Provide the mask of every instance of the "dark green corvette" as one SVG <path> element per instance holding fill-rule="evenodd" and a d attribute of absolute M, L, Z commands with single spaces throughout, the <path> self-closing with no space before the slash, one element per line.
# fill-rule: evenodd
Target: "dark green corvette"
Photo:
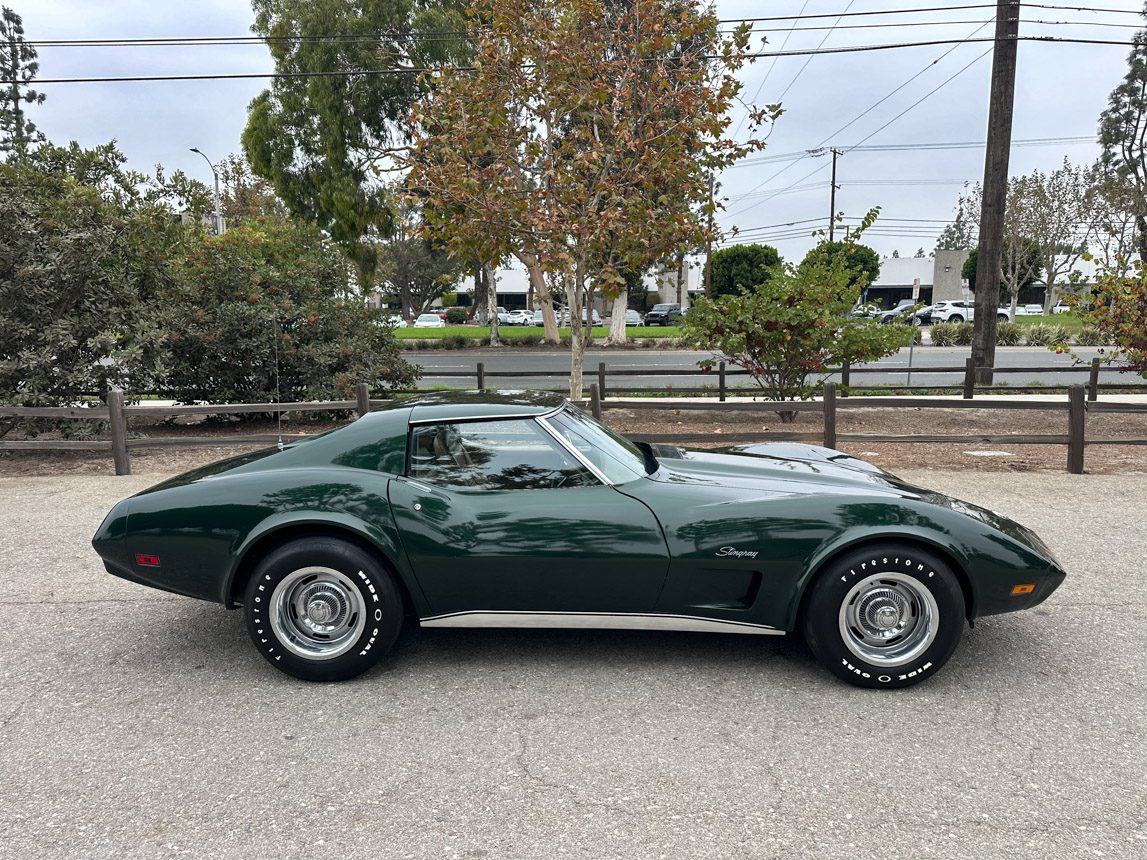
<path fill-rule="evenodd" d="M 907 484 L 868 464 L 828 449 L 793 444 L 748 446 L 719 453 L 633 444 L 556 396 L 518 393 L 451 393 L 409 399 L 322 436 L 188 472 L 117 504 L 92 541 L 110 573 L 145 585 L 244 609 L 253 641 L 270 663 L 305 680 L 340 680 L 362 673 L 387 652 L 408 616 L 425 626 L 593 627 L 804 635 L 814 653 L 838 676 L 865 687 L 903 687 L 934 674 L 955 650 L 966 619 L 1034 607 L 1063 581 L 1065 573 L 1039 538 L 1021 525 L 981 508 Z"/>

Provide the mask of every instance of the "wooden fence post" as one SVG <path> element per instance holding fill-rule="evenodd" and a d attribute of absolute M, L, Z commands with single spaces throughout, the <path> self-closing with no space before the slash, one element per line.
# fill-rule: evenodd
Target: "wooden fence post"
<path fill-rule="evenodd" d="M 963 399 L 973 399 L 974 395 L 975 379 L 976 369 L 974 357 L 968 357 L 966 361 L 966 366 L 963 395 Z"/>
<path fill-rule="evenodd" d="M 357 405 L 356 409 L 359 417 L 364 416 L 370 412 L 370 396 L 369 385 L 366 383 L 356 383 L 355 390 Z"/>
<path fill-rule="evenodd" d="M 108 393 L 107 400 L 111 437 L 112 452 L 116 475 L 131 475 L 130 462 L 128 450 L 126 444 L 126 424 L 124 412 L 124 396 L 122 390 L 113 387 Z"/>
<path fill-rule="evenodd" d="M 1097 401 L 1100 366 L 1101 358 L 1097 356 L 1092 359 L 1089 379 L 1087 399 L 1092 402 Z"/>
<path fill-rule="evenodd" d="M 829 382 L 824 385 L 823 400 L 823 441 L 826 448 L 835 449 L 837 444 L 836 419 L 836 383 Z"/>
<path fill-rule="evenodd" d="M 1082 474 L 1084 470 L 1085 428 L 1086 405 L 1084 387 L 1079 385 L 1072 385 L 1069 389 L 1068 467 L 1068 472 L 1072 474 Z"/>
<path fill-rule="evenodd" d="M 726 399 L 726 364 L 724 361 L 720 361 L 718 366 L 719 370 L 719 401 L 723 403 Z"/>
<path fill-rule="evenodd" d="M 841 384 L 842 388 L 841 395 L 843 397 L 847 397 L 850 384 L 850 379 L 851 361 L 847 359 L 842 363 L 841 376 Z"/>
<path fill-rule="evenodd" d="M 598 366 L 598 386 L 600 398 L 604 399 L 606 396 L 606 366 L 605 362 L 600 362 Z"/>
<path fill-rule="evenodd" d="M 477 389 L 481 391 L 485 389 L 485 371 L 484 362 L 477 362 Z"/>
<path fill-rule="evenodd" d="M 602 420 L 602 412 L 600 396 L 597 383 L 590 384 L 590 403 L 592 415 L 598 420 Z"/>

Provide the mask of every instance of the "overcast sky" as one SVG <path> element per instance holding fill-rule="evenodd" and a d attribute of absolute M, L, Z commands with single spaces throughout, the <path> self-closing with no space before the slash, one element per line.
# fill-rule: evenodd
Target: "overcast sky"
<path fill-rule="evenodd" d="M 759 59 L 743 73 L 745 101 L 783 102 L 786 111 L 773 130 L 764 158 L 796 153 L 823 144 L 846 148 L 868 137 L 971 62 L 972 66 L 867 141 L 865 145 L 981 141 L 985 136 L 990 55 L 976 61 L 991 45 L 969 43 L 851 54 Z M 135 168 L 147 169 L 158 163 L 210 181 L 208 166 L 188 149 L 196 145 L 214 159 L 239 150 L 248 102 L 266 85 L 264 80 L 42 84 L 48 99 L 34 117 L 52 140 L 93 145 L 115 138 Z M 967 149 L 848 153 L 839 161 L 838 209 L 856 218 L 876 204 L 883 208 L 881 232 L 915 235 L 870 235 L 869 243 L 885 254 L 911 255 L 919 246 L 931 251 L 940 219 L 949 219 L 962 182 L 982 177 L 983 151 Z M 1024 43 L 1020 44 L 1014 139 L 1094 136 L 1098 114 L 1126 69 L 1126 46 Z M 200 0 L 180 3 L 133 0 L 3 0 L 23 16 L 29 40 L 50 39 L 248 35 L 253 16 L 243 0 Z M 720 222 L 765 238 L 787 257 L 799 257 L 811 243 L 808 232 L 827 221 L 829 186 L 828 157 L 737 166 L 721 177 L 724 195 L 730 198 Z M 90 48 L 41 47 L 40 78 L 269 71 L 273 65 L 264 46 Z M 991 7 L 882 17 L 843 17 L 837 30 L 788 30 L 793 21 L 761 22 L 772 49 L 792 50 L 915 41 L 991 36 Z M 721 18 L 831 13 L 975 4 L 981 0 L 722 0 L 716 4 Z M 1094 143 L 1014 148 L 1011 159 L 1012 173 L 1054 169 L 1065 157 L 1088 163 L 1099 154 Z M 1023 23 L 1020 33 L 1128 41 L 1135 30 L 1114 27 Z M 1143 24 L 1134 15 L 1031 8 L 1023 20 Z M 924 73 L 842 132 L 836 131 L 925 69 Z M 1100 7 L 1139 11 L 1143 0 L 1104 0 Z M 796 21 L 797 28 L 832 26 L 836 17 Z M 845 29 L 845 25 L 897 23 L 902 27 Z M 801 235 L 774 240 L 789 223 Z M 744 111 L 734 113 L 734 129 Z M 1044 0 L 1066 6 L 1070 0 Z"/>

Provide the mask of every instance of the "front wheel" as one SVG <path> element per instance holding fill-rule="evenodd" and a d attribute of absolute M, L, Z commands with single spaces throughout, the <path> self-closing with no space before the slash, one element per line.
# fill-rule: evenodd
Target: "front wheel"
<path fill-rule="evenodd" d="M 1006 314 L 998 314 L 998 322 L 1010 322 L 1010 317 Z"/>
<path fill-rule="evenodd" d="M 391 648 L 401 628 L 404 615 L 403 599 L 389 572 L 370 554 L 352 542 L 326 537 L 295 540 L 274 550 L 259 562 L 247 587 L 243 604 L 249 633 L 260 653 L 276 668 L 307 681 L 338 681 L 352 678 L 370 669 Z"/>
<path fill-rule="evenodd" d="M 953 571 L 934 554 L 905 545 L 889 544 L 869 547 L 847 554 L 823 569 L 813 584 L 803 622 L 803 632 L 810 649 L 831 672 L 854 685 L 872 688 L 898 688 L 910 686 L 936 673 L 947 662 L 959 642 L 965 616 L 964 595 Z"/>

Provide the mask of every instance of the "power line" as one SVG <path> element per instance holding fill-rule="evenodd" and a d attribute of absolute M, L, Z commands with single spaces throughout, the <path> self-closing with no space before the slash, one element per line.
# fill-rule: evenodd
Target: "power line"
<path fill-rule="evenodd" d="M 473 40 L 474 31 L 377 31 L 366 35 L 342 34 L 324 34 L 281 36 L 220 36 L 91 38 L 30 40 L 25 43 L 35 48 L 54 47 L 199 47 L 321 43 L 328 44 L 376 44 L 382 39 L 416 39 L 423 41 Z M 977 20 L 956 20 L 885 22 L 820 25 L 805 27 L 752 28 L 749 33 L 769 33 L 820 32 L 827 30 L 859 30 L 941 26 L 945 27 L 979 23 Z M 1021 19 L 1021 23 L 1044 26 L 1102 27 L 1124 29 L 1142 29 L 1142 24 L 1119 23 L 1113 22 Z M 787 37 L 779 50 L 788 42 Z"/>
<path fill-rule="evenodd" d="M 205 80 L 219 80 L 374 76 L 388 74 L 416 74 L 424 72 L 466 72 L 478 70 L 473 66 L 447 66 L 439 67 L 419 66 L 399 67 L 381 69 L 361 69 L 306 72 L 269 72 L 193 74 L 57 78 L 36 78 L 34 84 L 107 83 Z M 747 58 L 781 57 L 872 52 L 904 48 L 994 42 L 992 38 L 936 40 L 778 52 L 762 52 L 743 55 Z M 1132 47 L 1134 42 L 1043 36 L 1019 36 L 1017 41 Z M 0 78 L 0 85 L 9 85 L 20 82 Z M 721 59 L 717 56 L 707 56 L 702 59 Z"/>
<path fill-rule="evenodd" d="M 761 83 L 758 87 L 753 96 L 749 101 L 750 105 L 754 105 L 763 90 L 776 66 L 778 58 L 773 58 L 773 62 L 770 65 Z M 793 26 L 789 28 L 781 45 L 779 50 L 783 51 L 787 45 L 790 37 L 796 28 L 797 20 L 793 20 Z M 747 111 L 742 117 L 730 138 L 735 139 L 743 126 L 748 115 Z M 804 0 L 800 14 L 803 14 L 810 0 Z"/>
<path fill-rule="evenodd" d="M 819 151 L 833 138 L 851 126 L 916 80 L 956 50 L 959 45 L 954 45 L 930 63 L 847 123 L 828 135 L 812 149 L 807 151 L 805 157 L 811 155 L 815 157 L 823 153 Z M 752 188 L 748 193 L 752 193 L 770 183 L 789 170 L 795 164 L 795 160 Z M 965 38 L 971 39 L 993 19 L 982 23 Z"/>
<path fill-rule="evenodd" d="M 902 111 L 890 120 L 861 140 L 857 145 L 863 144 L 874 136 L 887 128 L 933 95 L 986 56 L 991 53 L 991 48 L 975 58 L 922 97 Z M 742 214 L 773 198 L 768 197 L 734 213 L 730 213 L 730 217 Z M 818 167 L 799 180 L 794 185 L 799 184 L 829 166 L 825 164 Z M 794 186 L 790 186 L 776 193 L 783 193 Z M 853 150 L 845 149 L 845 154 Z"/>
<path fill-rule="evenodd" d="M 796 83 L 808 67 L 815 55 L 809 55 L 799 70 L 777 99 L 778 102 L 783 102 L 783 99 Z M 836 27 L 851 8 L 856 0 L 849 0 L 848 4 L 825 34 L 817 47 L 818 50 L 822 48 L 834 32 Z"/>

